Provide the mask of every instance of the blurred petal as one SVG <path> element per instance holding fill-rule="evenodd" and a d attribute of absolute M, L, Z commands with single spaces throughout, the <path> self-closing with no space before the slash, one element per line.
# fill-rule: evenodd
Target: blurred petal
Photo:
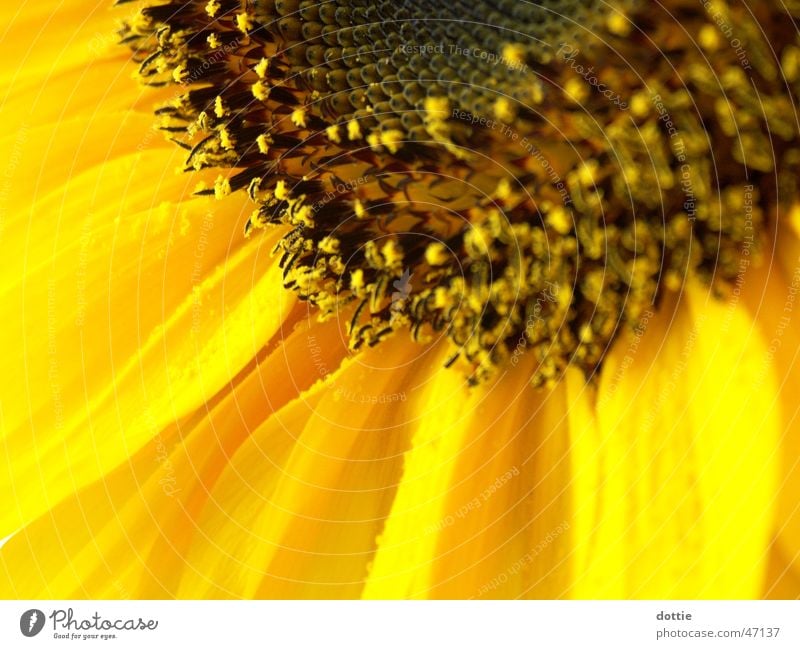
<path fill-rule="evenodd" d="M 457 372 L 441 372 L 434 377 L 418 416 L 411 450 L 407 454 L 399 490 L 379 546 L 364 595 L 373 598 L 434 597 L 445 598 L 496 597 L 558 597 L 569 590 L 569 565 L 563 562 L 569 542 L 568 466 L 564 388 L 549 393 L 532 389 L 529 382 L 533 363 L 529 358 L 493 385 L 469 389 Z"/>
<path fill-rule="evenodd" d="M 766 345 L 749 315 L 739 303 L 725 304 L 692 285 L 672 314 L 664 303 L 640 340 L 633 335 L 619 339 L 604 367 L 599 386 L 595 422 L 586 419 L 585 428 L 573 430 L 573 452 L 598 467 L 577 480 L 574 501 L 584 521 L 580 524 L 584 544 L 579 553 L 584 568 L 576 572 L 573 596 L 599 598 L 757 598 L 766 567 L 777 467 L 775 452 L 779 431 L 774 374 L 763 371 Z"/>
<path fill-rule="evenodd" d="M 192 544 L 189 560 L 195 570 L 186 572 L 178 594 L 182 597 L 357 597 L 362 590 L 368 566 L 394 496 L 418 401 L 427 397 L 426 377 L 443 371 L 440 358 L 430 358 L 430 352 L 397 336 L 377 349 L 359 355 L 264 423 L 238 450 L 220 478 L 200 519 L 201 533 Z"/>
<path fill-rule="evenodd" d="M 795 231 L 785 222 L 779 229 L 773 263 L 747 274 L 742 290 L 743 300 L 759 327 L 769 347 L 763 363 L 777 376 L 778 390 L 778 404 L 781 416 L 781 436 L 778 448 L 781 472 L 777 487 L 775 520 L 773 530 L 777 541 L 772 551 L 771 569 L 763 590 L 768 597 L 795 598 L 800 596 L 800 495 L 800 407 L 797 397 L 800 392 L 800 328 L 797 323 L 800 306 L 800 242 Z"/>
<path fill-rule="evenodd" d="M 284 339 L 277 338 L 265 360 L 253 364 L 227 389 L 188 420 L 170 425 L 122 465 L 93 484 L 73 494 L 14 536 L 0 551 L 0 597 L 43 598 L 149 598 L 174 596 L 184 571 L 196 570 L 186 560 L 198 526 L 198 518 L 218 478 L 237 449 L 264 420 L 319 379 L 319 366 L 334 369 L 346 353 L 338 325 L 334 321 L 323 325 L 302 325 Z M 308 340 L 316 343 L 311 354 Z"/>
<path fill-rule="evenodd" d="M 170 173 L 161 181 L 153 171 L 173 165 L 172 150 L 136 151 L 106 160 L 89 155 L 84 171 L 35 203 L 32 208 L 16 213 L 1 244 L 8 261 L 0 272 L 4 323 L 0 339 L 5 351 L 0 427 L 3 444 L 0 487 L 13 497 L 0 516 L 0 530 L 5 536 L 59 501 L 65 494 L 93 480 L 121 462 L 170 421 L 188 414 L 240 370 L 280 325 L 294 300 L 282 290 L 276 261 L 268 258 L 276 234 L 241 247 L 242 201 L 217 202 L 207 198 L 189 200 L 186 182 Z M 65 146 L 80 147 L 81 132 L 66 126 L 50 134 Z M 109 120 L 103 123 L 127 133 L 129 127 Z"/>

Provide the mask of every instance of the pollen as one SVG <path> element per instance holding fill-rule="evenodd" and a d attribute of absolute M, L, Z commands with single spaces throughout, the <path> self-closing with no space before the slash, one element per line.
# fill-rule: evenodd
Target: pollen
<path fill-rule="evenodd" d="M 214 186 L 214 191 L 215 197 L 219 199 L 223 198 L 231 193 L 231 187 L 229 179 L 220 175 L 216 180 Z"/>
<path fill-rule="evenodd" d="M 347 123 L 347 128 L 348 138 L 351 142 L 363 138 L 360 125 L 357 120 L 352 120 Z"/>
<path fill-rule="evenodd" d="M 362 295 L 365 287 L 364 278 L 364 270 L 359 268 L 353 271 L 350 276 L 350 286 L 352 291 L 358 295 Z"/>
<path fill-rule="evenodd" d="M 522 45 L 515 43 L 508 43 L 503 46 L 502 53 L 502 57 L 509 63 L 519 65 L 524 65 L 526 56 L 526 50 Z"/>
<path fill-rule="evenodd" d="M 450 258 L 446 247 L 441 242 L 435 242 L 428 245 L 425 250 L 425 260 L 429 265 L 433 267 L 446 265 Z"/>
<path fill-rule="evenodd" d="M 332 236 L 326 236 L 320 240 L 319 245 L 319 250 L 323 252 L 328 254 L 335 255 L 339 253 L 340 248 L 340 244 L 339 240 Z"/>
<path fill-rule="evenodd" d="M 717 50 L 721 44 L 721 40 L 719 32 L 713 25 L 709 24 L 703 26 L 699 33 L 698 41 L 703 48 L 712 52 Z"/>
<path fill-rule="evenodd" d="M 570 78 L 567 82 L 564 88 L 565 93 L 576 103 L 582 103 L 589 97 L 589 91 L 585 82 L 578 78 Z"/>
<path fill-rule="evenodd" d="M 405 139 L 405 135 L 403 131 L 399 129 L 390 129 L 380 133 L 380 144 L 384 146 L 390 154 L 396 154 L 399 150 L 404 139 Z"/>
<path fill-rule="evenodd" d="M 630 102 L 630 109 L 633 115 L 638 118 L 643 118 L 650 112 L 653 101 L 651 97 L 645 92 L 639 92 L 634 94 Z"/>
<path fill-rule="evenodd" d="M 305 109 L 301 108 L 297 108 L 292 112 L 291 116 L 291 120 L 294 125 L 303 128 L 307 126 Z"/>
<path fill-rule="evenodd" d="M 332 125 L 327 127 L 325 131 L 327 138 L 332 142 L 337 144 L 341 144 L 341 138 L 339 129 L 339 125 Z"/>
<path fill-rule="evenodd" d="M 265 79 L 267 75 L 269 68 L 270 63 L 268 58 L 261 58 L 259 62 L 254 66 L 254 71 L 259 78 L 260 79 Z"/>
<path fill-rule="evenodd" d="M 290 194 L 286 186 L 286 182 L 283 180 L 278 180 L 275 187 L 274 192 L 275 197 L 279 200 L 286 200 L 289 198 Z"/>
<path fill-rule="evenodd" d="M 221 8 L 221 4 L 219 0 L 210 0 L 205 6 L 205 11 L 209 17 L 213 18 L 217 16 Z"/>
<path fill-rule="evenodd" d="M 364 204 L 359 198 L 354 201 L 354 214 L 357 219 L 364 219 L 368 218 L 369 214 Z"/>
<path fill-rule="evenodd" d="M 228 111 L 224 105 L 222 97 L 218 95 L 215 99 L 214 109 L 214 113 L 218 118 L 222 118 L 228 115 Z"/>
<path fill-rule="evenodd" d="M 258 135 L 256 139 L 256 144 L 258 148 L 259 152 L 265 155 L 268 154 L 270 149 L 269 145 L 271 140 L 268 134 L 263 133 Z"/>
<path fill-rule="evenodd" d="M 227 150 L 235 150 L 235 140 L 228 129 L 223 127 L 219 132 L 220 139 L 220 143 L 223 148 Z"/>
<path fill-rule="evenodd" d="M 428 97 L 424 103 L 424 110 L 426 114 L 432 118 L 440 119 L 447 116 L 450 110 L 448 98 L 442 97 Z"/>
<path fill-rule="evenodd" d="M 506 122 L 512 122 L 516 115 L 514 105 L 507 97 L 501 97 L 494 103 L 494 115 L 500 120 Z"/>
<path fill-rule="evenodd" d="M 547 213 L 547 223 L 552 226 L 554 230 L 560 234 L 565 235 L 569 233 L 572 228 L 573 223 L 571 215 L 564 206 L 558 206 Z"/>
<path fill-rule="evenodd" d="M 395 240 L 390 239 L 382 248 L 382 254 L 388 267 L 400 267 L 404 259 L 404 253 Z"/>
<path fill-rule="evenodd" d="M 243 12 L 236 15 L 236 23 L 238 30 L 244 34 L 246 34 L 252 30 L 253 24 L 251 16 L 247 12 Z"/>
<path fill-rule="evenodd" d="M 189 77 L 189 73 L 183 65 L 177 65 L 173 70 L 172 79 L 177 83 L 184 83 Z"/>
<path fill-rule="evenodd" d="M 606 22 L 609 31 L 614 35 L 624 37 L 630 33 L 631 28 L 631 24 L 624 14 L 617 11 L 612 11 L 609 16 Z"/>
<path fill-rule="evenodd" d="M 259 81 L 251 84 L 251 91 L 253 96 L 257 99 L 261 101 L 266 102 L 269 98 L 270 92 L 270 88 L 263 81 Z"/>

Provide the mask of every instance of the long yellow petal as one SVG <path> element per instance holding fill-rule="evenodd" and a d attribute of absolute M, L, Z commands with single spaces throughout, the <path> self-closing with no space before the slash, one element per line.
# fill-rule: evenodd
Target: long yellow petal
<path fill-rule="evenodd" d="M 779 390 L 778 395 L 781 418 L 781 436 L 778 450 L 781 471 L 776 494 L 777 507 L 773 529 L 776 541 L 772 549 L 770 571 L 763 590 L 767 597 L 795 598 L 800 595 L 800 480 L 800 406 L 796 397 L 800 391 L 800 290 L 800 239 L 787 222 L 780 226 L 776 240 L 777 246 L 772 263 L 747 274 L 742 290 L 742 299 L 760 328 L 768 347 L 765 365 L 776 374 Z"/>
<path fill-rule="evenodd" d="M 432 380 L 427 400 L 420 405 L 412 449 L 407 453 L 402 480 L 371 571 L 365 596 L 372 598 L 450 598 L 555 597 L 568 593 L 570 572 L 567 557 L 570 544 L 567 437 L 563 386 L 552 392 L 536 391 L 528 385 L 533 360 L 527 359 L 494 384 L 469 390 L 458 372 L 441 372 Z"/>
<path fill-rule="evenodd" d="M 695 285 L 687 287 L 685 300 L 672 312 L 664 304 L 643 335 L 619 339 L 603 370 L 597 397 L 595 430 L 575 430 L 572 450 L 599 467 L 596 474 L 577 482 L 574 499 L 577 508 L 592 507 L 584 516 L 596 522 L 590 529 L 580 525 L 589 542 L 581 552 L 584 568 L 575 574 L 575 597 L 690 598 L 757 598 L 766 568 L 777 468 L 775 452 L 779 431 L 774 374 L 763 366 L 767 349 L 759 331 L 741 303 L 723 303 Z"/>
<path fill-rule="evenodd" d="M 198 518 L 222 471 L 241 444 L 273 413 L 319 379 L 319 367 L 335 369 L 346 352 L 338 325 L 332 321 L 322 325 L 303 323 L 284 339 L 278 338 L 265 359 L 249 364 L 244 376 L 222 395 L 206 403 L 191 417 L 166 427 L 122 465 L 85 488 L 72 494 L 15 535 L 0 551 L 0 597 L 47 598 L 134 598 L 174 597 L 183 571 L 199 570 L 188 563 L 189 548 L 200 532 Z M 308 340 L 315 341 L 312 354 Z"/>
<path fill-rule="evenodd" d="M 410 431 L 415 401 L 427 392 L 423 384 L 429 366 L 440 372 L 441 366 L 399 336 L 376 350 L 357 356 L 264 423 L 237 452 L 222 475 L 200 520 L 201 535 L 193 545 L 189 561 L 195 569 L 186 573 L 179 591 L 180 596 L 249 597 L 354 597 L 360 594 L 375 545 L 392 501 Z"/>

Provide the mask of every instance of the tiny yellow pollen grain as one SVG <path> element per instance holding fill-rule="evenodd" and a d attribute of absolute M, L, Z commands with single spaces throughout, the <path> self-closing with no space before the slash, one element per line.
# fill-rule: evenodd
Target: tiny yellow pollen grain
<path fill-rule="evenodd" d="M 265 101 L 269 98 L 270 92 L 270 88 L 263 81 L 259 81 L 252 84 L 251 89 L 253 96 L 257 99 L 261 101 Z"/>
<path fill-rule="evenodd" d="M 563 308 L 567 307 L 570 303 L 572 299 L 573 293 L 572 288 L 565 284 L 561 284 L 556 292 L 556 300 L 559 305 Z"/>
<path fill-rule="evenodd" d="M 501 200 L 507 200 L 511 197 L 513 192 L 511 184 L 508 178 L 503 178 L 499 181 L 495 191 L 495 197 Z"/>
<path fill-rule="evenodd" d="M 359 268 L 355 270 L 351 273 L 350 279 L 350 283 L 351 287 L 354 292 L 358 293 L 363 290 L 364 286 L 364 275 L 363 270 Z"/>
<path fill-rule="evenodd" d="M 184 82 L 188 76 L 188 72 L 184 66 L 179 64 L 173 69 L 172 76 L 175 82 L 180 83 Z"/>
<path fill-rule="evenodd" d="M 649 114 L 651 106 L 651 102 L 646 92 L 640 92 L 635 94 L 631 99 L 630 106 L 631 111 L 635 117 L 643 118 Z"/>
<path fill-rule="evenodd" d="M 305 204 L 298 208 L 294 209 L 292 220 L 293 223 L 298 224 L 302 224 L 310 228 L 314 226 L 313 215 L 313 211 L 311 205 Z"/>
<path fill-rule="evenodd" d="M 235 141 L 226 127 L 222 126 L 219 130 L 220 143 L 225 150 L 230 150 L 235 148 Z"/>
<path fill-rule="evenodd" d="M 506 97 L 499 97 L 494 104 L 494 113 L 496 118 L 505 122 L 509 122 L 513 121 L 516 115 L 515 105 Z"/>
<path fill-rule="evenodd" d="M 403 252 L 397 242 L 390 238 L 383 246 L 381 252 L 388 266 L 395 266 L 401 263 L 404 257 Z"/>
<path fill-rule="evenodd" d="M 236 15 L 236 21 L 237 27 L 242 33 L 247 34 L 252 28 L 253 23 L 250 15 L 246 12 L 243 12 Z"/>
<path fill-rule="evenodd" d="M 212 33 L 206 38 L 209 47 L 213 49 L 217 49 L 221 47 L 221 42 L 217 33 Z"/>
<path fill-rule="evenodd" d="M 211 126 L 209 123 L 209 119 L 208 115 L 204 110 L 196 117 L 196 123 L 200 130 L 210 130 Z"/>
<path fill-rule="evenodd" d="M 289 198 L 290 194 L 287 188 L 284 180 L 278 180 L 275 187 L 274 192 L 275 197 L 279 200 L 285 200 Z"/>
<path fill-rule="evenodd" d="M 299 107 L 294 110 L 291 115 L 291 120 L 294 125 L 302 128 L 307 126 L 306 115 L 305 111 L 303 107 Z"/>
<path fill-rule="evenodd" d="M 698 36 L 698 41 L 703 48 L 709 51 L 715 51 L 720 48 L 721 42 L 720 35 L 717 29 L 712 24 L 706 24 L 701 29 Z"/>
<path fill-rule="evenodd" d="M 438 287 L 434 292 L 434 306 L 437 308 L 442 309 L 451 304 L 451 300 L 449 295 L 447 291 L 444 287 Z"/>
<path fill-rule="evenodd" d="M 214 187 L 215 196 L 218 200 L 227 196 L 231 193 L 231 188 L 230 184 L 229 179 L 221 175 L 216 179 Z"/>
<path fill-rule="evenodd" d="M 329 267 L 337 276 L 341 276 L 345 270 L 345 265 L 341 257 L 337 255 L 329 258 L 328 263 Z M 334 305 L 335 307 L 335 300 Z"/>
<path fill-rule="evenodd" d="M 490 242 L 486 235 L 481 228 L 472 226 L 466 233 L 464 238 L 464 242 L 467 247 L 473 251 L 476 255 L 481 256 L 486 254 L 489 248 Z"/>
<path fill-rule="evenodd" d="M 356 199 L 354 203 L 354 207 L 355 215 L 357 219 L 364 219 L 368 217 L 368 212 L 365 207 L 361 200 Z"/>
<path fill-rule="evenodd" d="M 205 6 L 205 10 L 208 16 L 212 18 L 216 17 L 221 7 L 219 0 L 210 0 Z"/>
<path fill-rule="evenodd" d="M 424 110 L 429 118 L 439 119 L 445 116 L 449 113 L 449 100 L 445 97 L 427 97 L 424 102 Z"/>
<path fill-rule="evenodd" d="M 585 84 L 581 82 L 581 80 L 577 78 L 571 78 L 565 84 L 564 89 L 566 94 L 577 103 L 581 103 L 587 99 L 588 95 L 588 90 Z"/>
<path fill-rule="evenodd" d="M 428 264 L 432 266 L 443 266 L 448 262 L 449 258 L 446 246 L 440 242 L 433 242 L 427 246 L 425 253 L 425 258 Z"/>
<path fill-rule="evenodd" d="M 341 143 L 341 138 L 338 125 L 332 125 L 326 128 L 326 135 L 328 139 L 335 143 Z"/>
<path fill-rule="evenodd" d="M 260 134 L 256 139 L 256 143 L 258 147 L 260 153 L 266 155 L 269 151 L 269 142 L 267 134 Z"/>
<path fill-rule="evenodd" d="M 222 97 L 218 95 L 215 99 L 214 114 L 219 118 L 223 118 L 229 113 L 223 103 Z"/>
<path fill-rule="evenodd" d="M 263 57 L 253 68 L 255 72 L 260 79 L 264 79 L 266 77 L 269 67 L 269 59 Z"/>
<path fill-rule="evenodd" d="M 380 142 L 390 153 L 395 154 L 399 150 L 400 146 L 404 139 L 404 135 L 403 132 L 397 129 L 389 129 L 391 130 L 384 131 L 380 133 Z"/>
<path fill-rule="evenodd" d="M 581 165 L 578 171 L 578 178 L 582 185 L 589 187 L 596 185 L 596 177 L 597 165 L 592 161 L 587 161 Z"/>
<path fill-rule="evenodd" d="M 623 14 L 617 11 L 613 11 L 606 21 L 607 27 L 611 33 L 620 36 L 627 36 L 631 30 L 631 23 Z"/>
<path fill-rule="evenodd" d="M 503 46 L 502 53 L 502 57 L 512 64 L 522 65 L 525 61 L 525 50 L 522 45 L 515 43 L 508 43 Z"/>
<path fill-rule="evenodd" d="M 548 223 L 554 230 L 560 234 L 568 234 L 572 228 L 573 221 L 572 216 L 564 206 L 557 206 L 548 212 L 546 219 Z"/>
<path fill-rule="evenodd" d="M 359 122 L 355 119 L 348 121 L 347 126 L 348 138 L 351 142 L 362 138 L 362 134 Z"/>
<path fill-rule="evenodd" d="M 340 243 L 338 239 L 332 236 L 324 236 L 320 241 L 318 245 L 320 251 L 330 254 L 338 254 L 340 247 Z"/>

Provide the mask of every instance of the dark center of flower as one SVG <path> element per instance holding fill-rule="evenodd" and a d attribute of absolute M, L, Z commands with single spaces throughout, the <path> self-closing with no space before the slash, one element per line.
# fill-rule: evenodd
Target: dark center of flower
<path fill-rule="evenodd" d="M 280 225 L 287 231 L 278 248 L 286 286 L 318 307 L 321 317 L 346 314 L 353 349 L 375 344 L 401 328 L 423 341 L 442 333 L 453 342 L 453 359 L 467 363 L 473 380 L 481 380 L 526 353 L 537 359 L 534 385 L 552 384 L 570 363 L 593 375 L 618 331 L 635 326 L 667 290 L 677 290 L 692 275 L 726 291 L 756 255 L 765 217 L 796 199 L 800 151 L 794 106 L 800 77 L 798 37 L 787 11 L 800 15 L 797 2 L 728 3 L 574 0 L 260 1 L 209 0 L 145 6 L 121 33 L 139 56 L 141 77 L 153 84 L 177 83 L 186 89 L 177 100 L 159 109 L 166 130 L 188 150 L 187 168 L 228 167 L 209 191 L 221 196 L 244 188 L 256 205 L 246 231 Z"/>

